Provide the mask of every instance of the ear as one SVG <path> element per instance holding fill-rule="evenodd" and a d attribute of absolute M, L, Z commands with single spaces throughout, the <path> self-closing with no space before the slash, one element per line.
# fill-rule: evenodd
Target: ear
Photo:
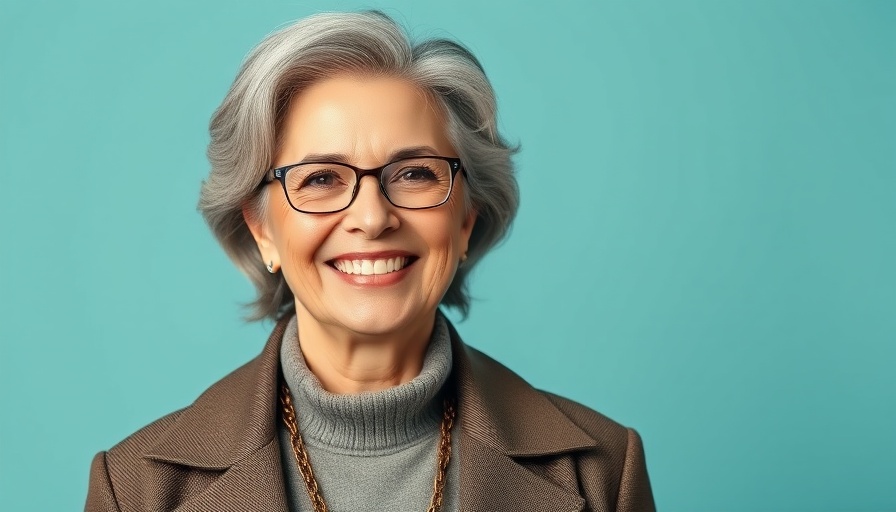
<path fill-rule="evenodd" d="M 259 218 L 252 207 L 247 204 L 242 206 L 242 215 L 259 249 L 263 261 L 266 265 L 272 261 L 275 267 L 279 267 L 280 263 L 279 253 L 271 237 L 269 229 L 264 219 Z"/>
<path fill-rule="evenodd" d="M 461 227 L 461 237 L 463 252 L 465 255 L 468 250 L 469 242 L 476 220 L 478 217 L 478 212 L 475 208 L 470 208 L 464 218 Z"/>

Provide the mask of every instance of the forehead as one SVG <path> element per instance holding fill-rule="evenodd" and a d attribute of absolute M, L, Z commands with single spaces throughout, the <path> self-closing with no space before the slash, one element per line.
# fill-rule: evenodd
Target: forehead
<path fill-rule="evenodd" d="M 445 156 L 455 156 L 445 130 L 444 117 L 437 103 L 415 84 L 401 78 L 385 76 L 344 75 L 316 82 L 293 97 L 281 126 L 278 165 L 300 161 L 310 154 L 341 154 L 351 163 L 361 166 L 375 166 L 383 164 L 389 155 L 408 147 L 430 146 Z"/>

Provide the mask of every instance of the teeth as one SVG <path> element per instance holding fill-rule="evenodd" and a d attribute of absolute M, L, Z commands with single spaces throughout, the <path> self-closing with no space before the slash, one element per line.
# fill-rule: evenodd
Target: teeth
<path fill-rule="evenodd" d="M 408 262 L 408 258 L 404 257 L 395 257 L 397 258 L 372 260 L 336 260 L 333 265 L 340 271 L 348 274 L 361 275 L 380 275 L 389 273 L 400 270 L 406 266 Z"/>

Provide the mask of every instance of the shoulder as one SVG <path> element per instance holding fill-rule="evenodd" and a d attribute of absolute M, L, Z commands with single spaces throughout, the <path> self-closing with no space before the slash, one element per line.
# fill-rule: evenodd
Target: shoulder
<path fill-rule="evenodd" d="M 575 457 L 582 494 L 592 503 L 598 501 L 615 502 L 616 511 L 656 511 L 641 437 L 635 429 L 623 425 L 594 410 L 576 402 L 552 393 L 542 392 L 563 414 L 595 440 L 596 444 L 593 448 L 579 452 Z M 598 485 L 597 482 L 613 483 Z"/>
<path fill-rule="evenodd" d="M 655 506 L 641 437 L 635 429 L 623 425 L 594 410 L 572 400 L 550 393 L 541 391 L 568 419 L 596 440 L 596 445 L 591 449 L 580 452 L 576 457 L 582 494 L 588 497 L 589 501 L 615 499 L 616 510 L 645 511 L 655 511 Z M 597 481 L 613 482 L 613 485 L 607 487 L 596 485 Z"/>
<path fill-rule="evenodd" d="M 640 435 L 634 430 L 585 405 L 553 393 L 536 389 L 507 367 L 479 351 L 466 345 L 465 352 L 477 394 L 475 402 L 491 413 L 483 416 L 477 410 L 475 415 L 488 417 L 494 430 L 484 429 L 496 438 L 493 443 L 531 471 L 561 487 L 568 487 L 583 497 L 590 507 L 622 511 L 644 511 L 655 510 Z"/>
<path fill-rule="evenodd" d="M 148 449 L 156 443 L 159 438 L 177 419 L 185 409 L 180 409 L 153 422 L 127 437 L 107 450 L 99 452 L 93 459 L 90 471 L 86 511 L 131 510 L 130 506 L 143 502 L 143 489 L 141 484 L 146 478 L 146 467 L 151 462 L 143 458 Z"/>
<path fill-rule="evenodd" d="M 150 423 L 131 434 L 110 448 L 105 453 L 107 465 L 111 468 L 131 468 L 139 466 L 138 462 L 144 455 L 168 430 L 189 407 L 189 406 L 168 414 Z"/>
<path fill-rule="evenodd" d="M 551 392 L 534 388 L 518 374 L 493 358 L 478 350 L 467 345 L 465 349 L 473 372 L 485 386 L 488 394 L 495 393 L 500 395 L 491 397 L 491 403 L 527 401 L 526 407 L 530 409 L 538 402 L 543 402 L 548 407 L 540 406 L 535 409 L 541 416 L 557 412 L 564 419 L 585 433 L 605 448 L 624 452 L 631 429 L 595 410 L 578 402 Z M 514 421 L 539 422 L 539 419 L 528 415 L 503 415 L 505 421 Z"/>
<path fill-rule="evenodd" d="M 213 405 L 223 404 L 236 399 L 240 394 L 244 394 L 258 363 L 258 357 L 246 363 L 212 384 L 205 390 L 189 405 L 165 415 L 141 428 L 107 450 L 107 458 L 114 466 L 118 462 L 132 461 L 143 456 L 165 436 L 170 430 L 182 417 L 194 414 Z M 208 421 L 215 421 L 218 419 L 207 413 L 204 418 Z"/>
<path fill-rule="evenodd" d="M 138 509 L 155 498 L 146 494 L 148 489 L 186 485 L 199 488 L 213 480 L 217 468 L 208 468 L 201 472 L 190 471 L 189 465 L 176 460 L 179 454 L 189 454 L 191 450 L 201 450 L 204 443 L 199 440 L 213 438 L 201 435 L 203 427 L 222 434 L 213 450 L 227 448 L 226 438 L 227 424 L 232 422 L 234 414 L 226 414 L 231 404 L 240 402 L 239 396 L 251 391 L 252 376 L 258 363 L 257 357 L 211 385 L 190 405 L 170 413 L 146 425 L 106 450 L 98 453 L 92 462 L 88 495 L 88 510 L 108 510 L 90 505 L 110 498 L 123 510 Z M 166 453 L 175 453 L 174 457 L 159 456 Z M 162 481 L 170 482 L 163 486 Z"/>
<path fill-rule="evenodd" d="M 267 467 L 272 467 L 270 447 L 276 433 L 276 408 L 280 367 L 279 360 L 280 341 L 290 317 L 283 317 L 277 324 L 260 354 L 209 387 L 189 406 L 154 421 L 95 457 L 91 469 L 87 510 L 167 510 L 212 486 L 221 475 L 237 467 L 246 473 L 249 464 L 263 458 Z M 252 486 L 244 487 L 239 491 L 251 494 Z M 234 478 L 245 473 L 236 472 Z M 205 499 L 215 499 L 211 494 Z"/>
<path fill-rule="evenodd" d="M 627 442 L 629 428 L 595 410 L 580 403 L 548 391 L 537 390 L 544 396 L 573 423 L 594 438 L 610 445 L 624 448 Z"/>

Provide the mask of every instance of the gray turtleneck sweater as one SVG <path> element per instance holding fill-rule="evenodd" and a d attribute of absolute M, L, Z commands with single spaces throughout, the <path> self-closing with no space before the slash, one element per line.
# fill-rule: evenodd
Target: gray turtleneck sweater
<path fill-rule="evenodd" d="M 281 364 L 284 377 L 291 391 L 296 410 L 297 420 L 320 491 L 331 512 L 403 512 L 426 511 L 432 496 L 443 408 L 443 388 L 452 368 L 452 354 L 446 319 L 438 313 L 421 373 L 409 382 L 386 390 L 350 395 L 340 395 L 326 392 L 308 368 L 299 347 L 296 318 L 291 320 L 285 331 L 281 348 Z M 293 454 L 288 431 L 280 420 L 279 436 L 286 486 L 291 512 L 313 511 L 312 506 Z M 452 433 L 452 456 L 443 495 L 443 511 L 457 511 L 458 489 L 458 436 L 456 427 Z"/>

